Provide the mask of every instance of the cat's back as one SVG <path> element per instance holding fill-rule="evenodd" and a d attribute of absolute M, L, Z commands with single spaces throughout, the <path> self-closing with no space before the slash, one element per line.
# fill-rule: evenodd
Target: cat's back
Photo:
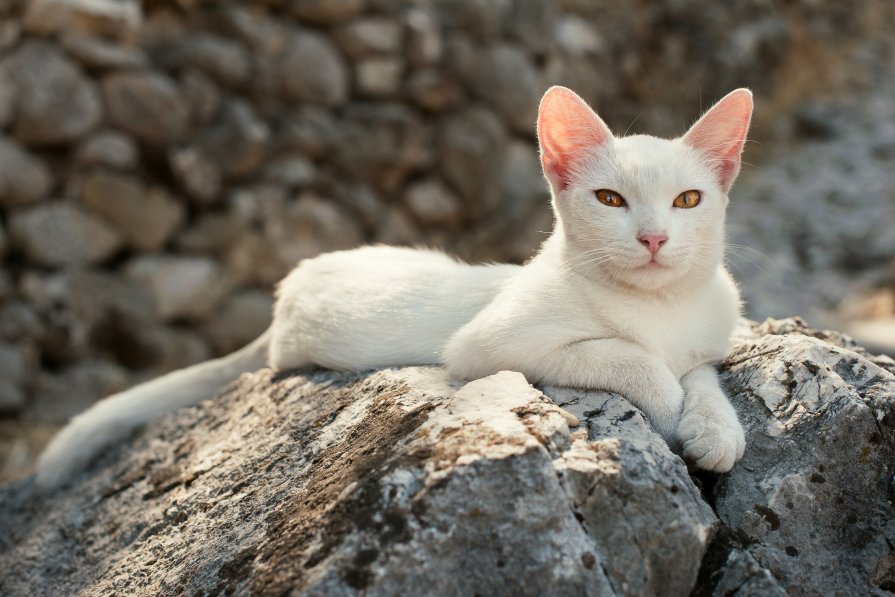
<path fill-rule="evenodd" d="M 508 265 L 469 265 L 437 251 L 384 246 L 373 246 L 327 254 L 303 261 L 280 284 L 274 318 L 275 340 L 294 345 L 310 363 L 334 369 L 357 369 L 394 365 L 437 364 L 440 350 L 451 333 L 468 321 L 492 299 L 497 290 L 518 266 Z"/>

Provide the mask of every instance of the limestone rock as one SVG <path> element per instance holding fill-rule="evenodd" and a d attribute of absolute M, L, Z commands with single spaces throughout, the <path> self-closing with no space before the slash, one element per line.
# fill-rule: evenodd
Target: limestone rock
<path fill-rule="evenodd" d="M 50 549 L 42 563 L 1 580 L 4 591 L 45 590 L 48 585 L 103 593 L 114 582 L 117 590 L 159 592 L 175 586 L 191 592 L 365 594 L 634 594 L 664 587 L 669 594 L 685 594 L 694 579 L 713 516 L 686 475 L 686 470 L 638 416 L 626 416 L 622 405 L 602 425 L 570 434 L 570 419 L 515 373 L 503 373 L 457 388 L 438 369 L 412 368 L 363 376 L 325 373 L 291 376 L 275 381 L 268 370 L 246 376 L 214 403 L 154 423 L 131 450 L 114 450 L 101 472 L 75 490 L 56 495 L 57 507 L 38 510 L 11 490 L 0 490 L 0 507 L 14 516 L 4 517 L 0 563 L 15 563 L 25 550 Z M 69 552 L 69 542 L 107 531 L 112 517 L 122 517 L 113 541 L 93 544 L 92 559 L 117 558 L 104 567 L 69 566 L 56 572 L 55 558 Z M 163 542 L 168 548 L 166 562 L 191 562 L 191 566 L 166 565 L 154 575 L 136 576 Z M 71 527 L 81 500 L 95 504 L 96 529 Z M 643 545 L 640 525 L 664 530 L 657 544 Z M 657 508 L 629 508 L 622 496 L 635 500 L 660 500 Z M 44 525 L 69 529 L 62 538 L 42 539 Z M 633 521 L 631 527 L 613 524 L 622 516 Z M 21 522 L 22 532 L 6 527 Z M 171 437 L 173 444 L 152 438 Z"/>
<path fill-rule="evenodd" d="M 80 164 L 94 166 L 106 166 L 117 169 L 128 170 L 136 167 L 139 160 L 139 149 L 132 138 L 120 132 L 112 130 L 102 130 L 96 132 L 85 139 L 78 146 L 75 153 L 75 161 Z"/>
<path fill-rule="evenodd" d="M 11 215 L 9 229 L 12 244 L 20 249 L 33 262 L 40 265 L 55 267 L 102 262 L 114 254 L 121 247 L 122 237 L 100 218 L 73 203 L 54 202 L 15 212 Z"/>
<path fill-rule="evenodd" d="M 109 69 L 139 68 L 146 66 L 148 59 L 143 51 L 135 47 L 111 43 L 95 37 L 76 33 L 69 33 L 61 37 L 61 43 L 67 52 L 88 68 Z"/>
<path fill-rule="evenodd" d="M 406 191 L 404 200 L 413 215 L 422 223 L 427 225 L 436 224 L 442 225 L 456 223 L 461 216 L 461 208 L 458 198 L 444 184 L 437 180 L 427 180 L 412 184 Z"/>
<path fill-rule="evenodd" d="M 154 251 L 160 249 L 185 219 L 185 208 L 161 188 L 146 188 L 138 179 L 128 176 L 96 171 L 85 179 L 83 189 L 83 200 L 85 204 L 114 224 L 130 246 L 141 251 Z"/>
<path fill-rule="evenodd" d="M 131 133 L 139 139 L 151 143 L 165 143 L 177 140 L 185 134 L 190 124 L 189 106 L 174 81 L 162 74 L 150 71 L 135 71 L 110 75 L 103 80 L 102 87 L 110 121 L 116 126 Z"/>
<path fill-rule="evenodd" d="M 102 108 L 96 86 L 86 77 L 79 67 L 67 58 L 52 45 L 46 42 L 28 40 L 4 61 L 10 79 L 17 88 L 15 130 L 17 137 L 28 143 L 39 144 L 57 144 L 73 140 L 96 125 L 101 118 Z"/>
<path fill-rule="evenodd" d="M 277 76 L 284 99 L 296 102 L 308 102 L 325 106 L 338 106 L 347 101 L 349 78 L 344 61 L 328 39 L 320 34 L 309 31 L 301 31 L 293 35 L 277 67 Z"/>
<path fill-rule="evenodd" d="M 13 206 L 33 203 L 45 197 L 52 185 L 53 181 L 49 168 L 45 164 L 43 160 L 24 149 L 13 140 L 0 136 L 0 205 Z"/>
<path fill-rule="evenodd" d="M 265 369 L 244 375 L 214 399 L 151 422 L 132 444 L 114 447 L 67 489 L 39 497 L 30 478 L 0 488 L 0 567 L 18 571 L 0 578 L 3 594 L 141 592 L 354 595 L 431 594 L 568 595 L 882 594 L 891 587 L 891 464 L 893 460 L 895 360 L 869 355 L 841 335 L 809 329 L 796 319 L 743 326 L 721 370 L 750 437 L 745 459 L 727 475 L 696 475 L 702 494 L 683 465 L 633 405 L 614 393 L 555 388 L 533 389 L 519 373 L 504 372 L 466 384 L 452 381 L 441 368 L 414 367 L 355 374 L 312 371 L 277 374 Z"/>
<path fill-rule="evenodd" d="M 133 260 L 126 268 L 126 275 L 146 288 L 154 298 L 158 316 L 164 320 L 180 318 L 200 319 L 210 313 L 231 288 L 232 282 L 231 275 L 224 271 L 218 262 L 210 259 L 197 257 L 180 257 L 172 255 L 152 255 Z"/>

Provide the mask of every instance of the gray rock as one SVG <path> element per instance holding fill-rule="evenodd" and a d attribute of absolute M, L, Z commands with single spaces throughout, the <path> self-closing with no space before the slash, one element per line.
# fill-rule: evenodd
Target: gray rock
<path fill-rule="evenodd" d="M 300 20 L 319 25 L 336 23 L 344 21 L 362 12 L 368 0 L 292 0 L 289 4 L 290 13 Z"/>
<path fill-rule="evenodd" d="M 306 186 L 315 180 L 317 173 L 317 169 L 313 162 L 297 152 L 283 155 L 272 160 L 263 168 L 262 178 L 278 184 L 285 188 L 293 189 Z"/>
<path fill-rule="evenodd" d="M 96 172 L 86 177 L 83 187 L 83 200 L 85 204 L 114 224 L 130 246 L 141 251 L 156 251 L 163 246 L 185 219 L 185 208 L 160 187 L 146 188 L 139 180 L 131 176 L 101 172 Z"/>
<path fill-rule="evenodd" d="M 13 212 L 10 217 L 9 230 L 11 243 L 35 264 L 52 267 L 61 267 L 102 262 L 116 253 L 122 245 L 122 236 L 102 220 L 88 211 L 72 203 L 55 202 Z"/>
<path fill-rule="evenodd" d="M 6 52 L 15 46 L 19 41 L 21 37 L 21 22 L 16 19 L 5 19 L 0 24 L 0 51 Z"/>
<path fill-rule="evenodd" d="M 552 39 L 549 33 L 554 29 L 557 13 L 556 4 L 550 0 L 521 0 L 510 4 L 509 13 L 505 22 L 505 29 L 508 35 L 520 41 L 526 49 L 535 54 L 542 55 L 551 50 Z"/>
<path fill-rule="evenodd" d="M 0 259 L 6 256 L 8 242 L 6 233 L 2 222 L 0 222 Z M 0 273 L 0 277 L 2 277 L 3 281 L 0 285 L 4 290 L 0 293 L 0 302 L 5 299 L 8 293 L 8 275 L 4 270 Z"/>
<path fill-rule="evenodd" d="M 227 298 L 204 327 L 204 336 L 208 339 L 217 354 L 227 354 L 249 343 L 261 334 L 270 324 L 272 318 L 273 298 L 271 293 L 252 290 L 243 290 Z"/>
<path fill-rule="evenodd" d="M 180 318 L 199 320 L 210 314 L 231 289 L 233 284 L 232 275 L 225 271 L 218 262 L 211 259 L 199 257 L 183 257 L 163 254 L 142 257 L 132 260 L 125 268 L 126 276 L 141 285 L 153 296 L 158 317 L 163 320 L 168 321 Z"/>
<path fill-rule="evenodd" d="M 395 54 L 403 47 L 403 33 L 401 24 L 389 18 L 383 17 L 370 17 L 355 20 L 335 30 L 334 35 L 335 40 L 342 52 L 352 59 L 366 58 L 373 54 Z"/>
<path fill-rule="evenodd" d="M 171 149 L 168 157 L 171 170 L 185 192 L 192 198 L 203 204 L 209 204 L 219 197 L 222 181 L 222 175 L 219 167 L 202 149 L 195 147 L 184 147 Z"/>
<path fill-rule="evenodd" d="M 139 48 L 131 46 L 115 44 L 95 37 L 77 33 L 68 33 L 63 35 L 60 41 L 65 51 L 86 67 L 98 69 L 115 69 L 138 68 L 146 66 L 148 61 L 146 54 Z"/>
<path fill-rule="evenodd" d="M 285 148 L 298 150 L 311 158 L 324 158 L 329 154 L 336 142 L 339 134 L 339 126 L 331 113 L 323 108 L 311 106 L 301 106 L 275 129 L 279 137 L 279 143 Z"/>
<path fill-rule="evenodd" d="M 536 120 L 537 105 L 542 89 L 540 78 L 529 57 L 516 47 L 508 44 L 500 44 L 483 48 L 472 46 L 469 50 L 469 56 L 458 57 L 459 74 L 477 95 L 493 104 L 512 126 L 520 132 L 530 133 Z"/>
<path fill-rule="evenodd" d="M 183 137 L 189 128 L 190 118 L 189 105 L 173 80 L 162 74 L 150 71 L 135 71 L 109 75 L 101 81 L 110 123 L 132 134 L 142 141 L 158 144 L 175 141 Z"/>
<path fill-rule="evenodd" d="M 0 129 L 7 127 L 13 121 L 15 114 L 15 88 L 7 72 L 7 69 L 4 63 L 0 62 Z"/>
<path fill-rule="evenodd" d="M 137 0 L 34 0 L 29 2 L 22 18 L 23 26 L 27 32 L 45 36 L 61 32 L 80 31 L 94 34 L 98 33 L 113 36 L 125 36 L 135 30 L 142 22 L 141 3 Z"/>
<path fill-rule="evenodd" d="M 569 15 L 560 19 L 556 25 L 555 30 L 556 44 L 566 53 L 573 57 L 581 58 L 591 55 L 599 55 L 605 50 L 605 42 L 589 21 L 578 16 Z"/>
<path fill-rule="evenodd" d="M 457 388 L 437 369 L 411 368 L 363 376 L 326 373 L 290 376 L 273 382 L 270 371 L 248 375 L 215 401 L 154 423 L 129 450 L 114 450 L 90 479 L 79 479 L 77 489 L 59 493 L 38 523 L 27 483 L 0 491 L 0 505 L 12 515 L 3 518 L 0 548 L 2 565 L 18 564 L 19 573 L 1 580 L 4 592 L 42 591 L 49 586 L 99 593 L 109 590 L 163 592 L 172 585 L 181 590 L 235 594 L 290 592 L 331 595 L 443 594 L 686 594 L 693 583 L 714 518 L 687 477 L 685 468 L 636 413 L 629 417 L 621 399 L 606 408 L 609 416 L 589 415 L 587 430 L 569 433 L 570 419 L 515 373 L 506 372 Z M 92 543 L 91 559 L 116 558 L 106 566 L 55 566 L 54 561 L 108 528 L 77 522 L 88 502 L 99 520 L 122 516 L 114 541 Z M 154 557 L 156 543 L 167 545 L 166 562 L 191 561 L 190 571 L 137 576 Z M 37 550 L 47 553 L 40 566 L 22 558 Z M 48 539 L 44 527 L 67 530 Z M 214 492 L 214 501 L 199 497 Z"/>
<path fill-rule="evenodd" d="M 124 390 L 128 384 L 128 376 L 124 369 L 109 362 L 94 360 L 87 360 L 53 373 L 43 372 L 38 378 L 28 408 L 27 419 L 36 420 L 47 423 L 63 424 L 101 398 Z"/>
<path fill-rule="evenodd" d="M 18 413 L 25 405 L 26 394 L 25 388 L 28 381 L 33 378 L 36 361 L 34 352 L 29 344 L 22 344 L 14 345 L 0 342 L 0 415 L 8 415 Z"/>
<path fill-rule="evenodd" d="M 134 169 L 139 161 L 139 149 L 133 139 L 127 135 L 115 130 L 102 130 L 94 133 L 82 141 L 77 147 L 75 153 L 75 160 L 79 165 L 100 166 L 106 166 L 117 169 L 126 170 Z"/>
<path fill-rule="evenodd" d="M 15 133 L 19 139 L 32 144 L 59 144 L 75 139 L 99 123 L 102 113 L 100 98 L 95 86 L 84 74 L 80 68 L 47 42 L 30 40 L 25 42 L 12 54 L 3 61 L 10 79 L 16 87 L 16 104 Z"/>
<path fill-rule="evenodd" d="M 383 97 L 395 94 L 401 88 L 403 69 L 403 64 L 401 60 L 392 58 L 372 58 L 357 62 L 355 66 L 355 79 L 357 94 L 366 97 Z"/>
<path fill-rule="evenodd" d="M 407 94 L 414 104 L 425 110 L 433 112 L 443 111 L 459 104 L 463 99 L 463 91 L 456 78 L 440 70 L 434 69 L 423 69 L 411 75 L 406 82 L 406 88 Z"/>
<path fill-rule="evenodd" d="M 217 115 L 223 100 L 221 91 L 212 79 L 201 71 L 191 68 L 186 68 L 180 78 L 180 84 L 183 95 L 189 103 L 193 118 L 198 125 L 205 125 L 211 122 Z"/>
<path fill-rule="evenodd" d="M 444 50 L 444 46 L 439 23 L 437 19 L 431 12 L 418 8 L 411 8 L 406 14 L 407 40 L 407 49 L 406 56 L 409 63 L 415 67 L 425 67 L 434 65 L 440 61 Z"/>
<path fill-rule="evenodd" d="M 42 334 L 42 324 L 33 307 L 19 300 L 6 300 L 0 306 L 0 338 L 9 342 L 19 342 L 39 338 Z"/>
<path fill-rule="evenodd" d="M 51 189 L 53 181 L 50 171 L 42 159 L 32 154 L 17 144 L 14 140 L 0 136 L 0 205 L 7 206 L 13 206 L 31 204 L 44 198 Z"/>
<path fill-rule="evenodd" d="M 347 100 L 349 88 L 349 76 L 343 59 L 327 38 L 317 33 L 303 30 L 293 35 L 289 41 L 284 53 L 279 59 L 276 69 L 276 74 L 284 100 L 295 102 L 306 102 L 327 106 L 339 106 Z"/>
<path fill-rule="evenodd" d="M 895 458 L 895 361 L 886 357 L 871 357 L 840 334 L 811 330 L 800 319 L 772 320 L 742 331 L 724 364 L 724 379 L 746 429 L 747 454 L 731 473 L 722 477 L 712 492 L 717 514 L 742 542 L 737 558 L 755 562 L 749 566 L 771 570 L 776 583 L 789 594 L 880 594 L 891 587 L 891 544 L 895 535 L 891 464 Z M 729 578 L 742 565 L 729 561 L 722 574 Z"/>
<path fill-rule="evenodd" d="M 428 225 L 447 225 L 456 224 L 462 215 L 461 206 L 457 197 L 440 181 L 436 179 L 415 182 L 407 188 L 404 197 L 404 201 L 410 211 L 421 224 Z"/>
<path fill-rule="evenodd" d="M 201 154 L 209 158 L 224 177 L 243 178 L 251 174 L 260 166 L 266 155 L 271 138 L 271 131 L 267 124 L 260 119 L 249 103 L 238 99 L 231 99 L 224 103 L 216 120 L 207 128 L 198 135 L 195 143 Z"/>
<path fill-rule="evenodd" d="M 204 33 L 192 35 L 173 44 L 166 44 L 156 50 L 159 62 L 169 68 L 182 69 L 191 67 L 209 74 L 223 85 L 233 87 L 244 83 L 250 75 L 252 68 L 252 63 L 249 55 L 241 44 L 224 38 Z"/>
<path fill-rule="evenodd" d="M 489 111 L 479 108 L 470 108 L 451 116 L 443 121 L 440 130 L 441 143 L 440 170 L 447 182 L 458 191 L 470 216 L 479 216 L 488 213 L 499 204 L 501 197 L 498 185 L 498 178 L 507 142 L 507 132 L 497 118 Z"/>

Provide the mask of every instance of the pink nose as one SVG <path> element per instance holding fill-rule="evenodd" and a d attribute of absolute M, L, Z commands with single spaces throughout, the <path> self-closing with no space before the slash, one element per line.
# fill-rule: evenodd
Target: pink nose
<path fill-rule="evenodd" d="M 639 242 L 649 249 L 654 256 L 668 239 L 668 236 L 664 234 L 641 234 L 638 238 Z"/>

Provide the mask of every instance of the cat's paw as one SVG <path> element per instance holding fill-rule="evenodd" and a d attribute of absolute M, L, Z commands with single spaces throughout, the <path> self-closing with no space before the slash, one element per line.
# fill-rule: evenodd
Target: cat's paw
<path fill-rule="evenodd" d="M 683 457 L 702 469 L 720 473 L 730 471 L 736 462 L 742 458 L 745 450 L 745 438 L 743 429 L 733 409 L 725 400 L 723 404 L 698 404 L 689 409 L 685 409 L 677 430 L 677 434 Z"/>

